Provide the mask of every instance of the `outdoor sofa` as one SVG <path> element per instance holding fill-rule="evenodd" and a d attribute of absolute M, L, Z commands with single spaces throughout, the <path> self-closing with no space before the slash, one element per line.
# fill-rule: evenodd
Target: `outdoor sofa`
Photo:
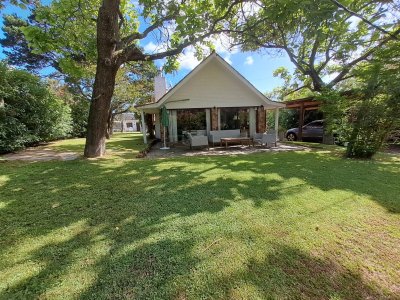
<path fill-rule="evenodd" d="M 210 131 L 208 139 L 213 145 L 214 147 L 215 143 L 220 143 L 222 137 L 223 138 L 240 138 L 241 136 L 240 129 L 235 129 L 237 130 L 226 130 Z"/>

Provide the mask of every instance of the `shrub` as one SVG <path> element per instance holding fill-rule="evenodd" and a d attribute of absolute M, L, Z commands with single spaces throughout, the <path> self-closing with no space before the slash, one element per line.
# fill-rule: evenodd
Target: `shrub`
<path fill-rule="evenodd" d="M 62 100 L 57 98 L 38 77 L 31 74 L 25 71 L 9 69 L 4 63 L 0 63 L 0 99 L 2 99 L 2 104 L 0 110 L 0 153 L 8 152 L 20 149 L 26 146 L 34 145 L 41 142 L 58 139 L 66 136 L 70 130 L 71 124 L 70 109 Z"/>
<path fill-rule="evenodd" d="M 70 105 L 71 111 L 72 124 L 71 131 L 70 133 L 72 137 L 84 137 L 86 136 L 87 128 L 88 116 L 89 114 L 90 102 L 85 99 L 80 99 L 74 103 Z"/>
<path fill-rule="evenodd" d="M 391 131 L 400 125 L 400 88 L 394 84 L 387 75 L 386 70 L 380 65 L 373 65 L 363 75 L 366 77 L 361 77 L 358 86 L 345 96 L 335 91 L 326 91 L 319 97 L 324 103 L 323 108 L 327 117 L 329 130 L 338 132 L 341 138 L 347 142 L 347 149 L 346 153 L 347 157 L 362 158 L 370 158 L 383 146 Z"/>

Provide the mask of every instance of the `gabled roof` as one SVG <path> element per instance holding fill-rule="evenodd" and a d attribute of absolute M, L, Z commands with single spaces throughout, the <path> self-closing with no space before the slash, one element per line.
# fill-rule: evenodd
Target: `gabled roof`
<path fill-rule="evenodd" d="M 212 61 L 217 60 L 227 71 L 246 85 L 252 93 L 253 93 L 269 106 L 277 107 L 285 107 L 284 103 L 273 101 L 268 98 L 263 94 L 256 88 L 250 82 L 228 63 L 219 55 L 215 52 L 213 52 L 205 59 L 171 89 L 156 102 L 146 104 L 137 106 L 138 109 L 160 108 L 178 89 L 191 79 L 191 78 Z"/>

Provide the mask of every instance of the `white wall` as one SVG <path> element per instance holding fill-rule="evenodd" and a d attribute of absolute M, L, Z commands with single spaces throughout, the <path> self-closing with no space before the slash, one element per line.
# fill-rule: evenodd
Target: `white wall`
<path fill-rule="evenodd" d="M 265 102 L 258 96 L 250 90 L 248 86 L 236 77 L 219 62 L 216 60 L 206 65 L 189 79 L 183 86 L 179 87 L 171 97 L 167 100 L 166 107 L 170 109 L 198 108 L 223 107 L 241 107 L 265 105 Z M 190 99 L 187 101 L 179 101 L 179 100 Z"/>

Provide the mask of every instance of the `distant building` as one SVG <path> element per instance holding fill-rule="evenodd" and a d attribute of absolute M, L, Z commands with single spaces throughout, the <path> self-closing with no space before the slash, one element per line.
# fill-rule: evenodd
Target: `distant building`
<path fill-rule="evenodd" d="M 140 121 L 136 119 L 134 113 L 124 113 L 122 114 L 116 115 L 114 120 L 113 127 L 113 132 L 133 132 L 140 131 Z"/>

